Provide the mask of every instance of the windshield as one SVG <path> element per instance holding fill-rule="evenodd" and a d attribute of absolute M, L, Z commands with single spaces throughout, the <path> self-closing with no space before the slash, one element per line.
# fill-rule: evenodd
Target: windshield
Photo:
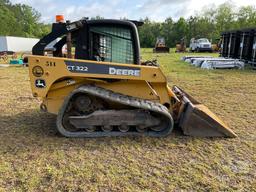
<path fill-rule="evenodd" d="M 207 39 L 199 39 L 198 42 L 201 43 L 209 43 L 209 40 Z"/>

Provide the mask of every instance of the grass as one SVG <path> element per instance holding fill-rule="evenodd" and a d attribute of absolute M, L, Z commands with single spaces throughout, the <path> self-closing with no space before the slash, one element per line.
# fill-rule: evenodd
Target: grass
<path fill-rule="evenodd" d="M 179 85 L 205 104 L 225 121 L 240 137 L 235 139 L 202 139 L 183 136 L 176 132 L 166 138 L 113 138 L 91 139 L 69 139 L 61 137 L 55 131 L 55 117 L 51 115 L 39 112 L 39 101 L 32 97 L 29 83 L 28 68 L 0 68 L 0 191 L 256 191 L 256 78 L 256 71 L 248 70 L 204 70 L 192 67 L 185 63 L 180 61 L 180 57 L 188 54 L 162 54 L 156 55 L 151 53 L 151 49 L 143 49 L 142 54 L 144 59 L 157 58 L 168 79 L 170 85 Z"/>

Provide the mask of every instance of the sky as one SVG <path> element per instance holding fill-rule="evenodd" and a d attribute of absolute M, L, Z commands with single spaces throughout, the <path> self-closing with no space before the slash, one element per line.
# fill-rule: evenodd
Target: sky
<path fill-rule="evenodd" d="M 167 17 L 171 17 L 175 20 L 182 16 L 186 18 L 198 12 L 204 8 L 213 4 L 217 6 L 221 4 L 226 1 L 220 0 L 141 0 L 139 1 L 133 0 L 69 0 L 11 0 L 12 3 L 21 3 L 26 4 L 31 6 L 41 13 L 42 17 L 41 18 L 42 22 L 48 23 L 52 23 L 55 19 L 55 15 L 59 14 L 63 14 L 66 20 L 70 20 L 72 21 L 80 19 L 83 17 L 94 17 L 99 15 L 105 18 L 112 19 L 126 18 L 136 20 L 143 18 L 148 17 L 153 20 L 158 21 L 164 21 Z M 235 6 L 240 6 L 251 5 L 256 6 L 256 0 L 232 0 Z"/>

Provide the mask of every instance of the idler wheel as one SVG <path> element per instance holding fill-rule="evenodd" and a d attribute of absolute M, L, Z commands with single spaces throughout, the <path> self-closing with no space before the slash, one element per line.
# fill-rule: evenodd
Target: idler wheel
<path fill-rule="evenodd" d="M 128 132 L 129 130 L 129 126 L 125 125 L 121 125 L 118 127 L 121 132 L 124 133 Z"/>
<path fill-rule="evenodd" d="M 82 95 L 78 96 L 75 100 L 75 107 L 78 111 L 83 112 L 87 112 L 90 107 L 90 106 L 92 102 L 90 98 L 88 96 L 84 95 Z"/>
<path fill-rule="evenodd" d="M 113 126 L 102 126 L 102 130 L 105 132 L 111 132 L 113 130 Z"/>
<path fill-rule="evenodd" d="M 91 126 L 93 127 L 89 127 L 85 129 L 87 132 L 91 133 L 96 131 L 97 129 L 97 127 L 95 126 Z"/>
<path fill-rule="evenodd" d="M 139 133 L 143 133 L 147 131 L 147 128 L 144 127 L 146 126 L 140 125 L 136 127 L 136 129 Z"/>

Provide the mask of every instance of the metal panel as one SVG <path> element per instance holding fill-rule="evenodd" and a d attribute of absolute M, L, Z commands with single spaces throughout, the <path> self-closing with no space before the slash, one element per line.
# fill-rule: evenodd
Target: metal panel
<path fill-rule="evenodd" d="M 239 31 L 234 31 L 230 33 L 230 39 L 229 44 L 228 57 L 231 58 L 238 58 L 238 54 L 240 39 L 241 36 L 240 35 L 241 32 Z"/>
<path fill-rule="evenodd" d="M 225 32 L 223 33 L 222 34 L 222 40 L 223 38 L 222 47 L 221 56 L 224 57 L 228 57 L 229 49 L 230 36 L 230 32 Z"/>
<path fill-rule="evenodd" d="M 7 48 L 8 50 L 6 51 L 21 52 L 32 51 L 32 48 L 39 40 L 40 39 L 30 38 L 14 37 L 8 36 L 6 37 L 7 43 Z"/>
<path fill-rule="evenodd" d="M 239 59 L 249 63 L 255 63 L 256 61 L 256 28 L 246 28 L 248 29 L 244 29 L 232 31 L 227 31 L 222 33 L 221 35 L 223 40 L 222 45 L 222 49 L 221 56 L 235 59 Z"/>
<path fill-rule="evenodd" d="M 2 36 L 0 36 L 0 52 L 4 51 L 8 51 L 7 44 L 7 42 L 6 37 Z"/>
<path fill-rule="evenodd" d="M 256 28 L 253 34 L 253 42 L 252 55 L 250 60 L 252 65 L 255 70 L 256 68 Z"/>
<path fill-rule="evenodd" d="M 251 57 L 252 50 L 253 44 L 253 29 L 247 29 L 243 30 L 241 34 L 240 45 L 238 53 L 238 58 L 241 59 L 246 60 L 244 61 L 249 61 Z"/>

